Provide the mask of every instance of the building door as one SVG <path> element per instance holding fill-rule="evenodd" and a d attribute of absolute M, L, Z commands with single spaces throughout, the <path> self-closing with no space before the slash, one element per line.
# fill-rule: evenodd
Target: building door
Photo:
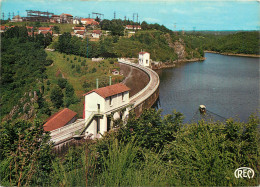
<path fill-rule="evenodd" d="M 111 130 L 111 117 L 107 117 L 107 131 Z"/>

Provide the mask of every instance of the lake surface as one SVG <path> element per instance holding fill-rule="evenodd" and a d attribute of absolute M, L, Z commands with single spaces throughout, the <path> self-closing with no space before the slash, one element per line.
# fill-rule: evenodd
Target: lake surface
<path fill-rule="evenodd" d="M 158 73 L 160 77 L 160 97 L 159 95 L 160 104 L 159 108 L 163 109 L 162 115 L 171 113 L 175 109 L 185 115 L 185 122 L 189 122 L 192 118 L 199 107 L 199 105 L 205 105 L 208 110 L 226 118 L 232 117 L 241 121 L 247 122 L 249 116 L 260 108 L 259 89 L 259 58 L 253 58 L 232 56 L 218 55 L 220 54 L 205 53 L 206 60 L 202 62 L 193 62 L 180 64 L 173 68 L 159 70 Z"/>

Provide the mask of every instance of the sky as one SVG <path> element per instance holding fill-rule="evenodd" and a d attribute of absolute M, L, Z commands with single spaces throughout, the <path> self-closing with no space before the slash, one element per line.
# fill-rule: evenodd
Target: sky
<path fill-rule="evenodd" d="M 160 1 L 156 0 L 132 0 L 124 1 L 112 0 L 108 1 L 104 0 L 1 0 L 1 19 L 4 12 L 6 20 L 10 11 L 12 17 L 14 11 L 14 15 L 18 14 L 21 16 L 26 16 L 26 10 L 31 10 L 48 11 L 57 14 L 66 13 L 81 17 L 88 17 L 92 12 L 103 13 L 105 19 L 114 19 L 114 11 L 116 14 L 116 19 L 123 19 L 126 15 L 126 19 L 133 20 L 133 14 L 138 12 L 138 21 L 145 21 L 149 23 L 157 23 L 163 25 L 172 30 L 260 30 L 260 0 L 245 0 L 243 1 L 233 0 L 164 0 Z M 137 19 L 135 15 L 135 21 Z"/>

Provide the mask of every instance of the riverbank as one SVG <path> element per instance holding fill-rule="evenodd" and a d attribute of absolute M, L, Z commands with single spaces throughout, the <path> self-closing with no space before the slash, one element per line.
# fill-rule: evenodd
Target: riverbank
<path fill-rule="evenodd" d="M 172 63 L 162 63 L 162 62 L 155 64 L 152 65 L 152 69 L 155 70 L 163 69 L 167 68 L 171 68 L 176 66 L 176 64 L 188 62 L 192 62 L 203 61 L 207 59 L 204 57 L 200 58 L 198 58 L 186 59 L 173 61 Z"/>
<path fill-rule="evenodd" d="M 231 56 L 236 56 L 245 57 L 260 58 L 260 55 L 250 54 L 241 54 L 227 53 L 222 53 L 214 51 L 203 51 L 206 53 L 212 53 L 224 55 Z"/>

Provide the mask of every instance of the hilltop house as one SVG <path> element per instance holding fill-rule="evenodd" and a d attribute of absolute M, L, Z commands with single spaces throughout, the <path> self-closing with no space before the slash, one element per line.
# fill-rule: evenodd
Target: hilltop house
<path fill-rule="evenodd" d="M 48 33 L 50 33 L 52 36 L 52 32 L 51 27 L 39 27 L 38 30 L 38 34 L 41 34 L 46 35 Z"/>
<path fill-rule="evenodd" d="M 47 119 L 46 122 L 43 126 L 44 130 L 47 131 L 52 131 L 59 128 L 63 127 L 72 123 L 76 121 L 76 117 L 77 113 L 67 108 L 64 109 L 54 114 Z"/>
<path fill-rule="evenodd" d="M 142 52 L 139 53 L 139 64 L 143 66 L 149 67 L 151 65 L 150 62 L 150 53 L 142 51 Z"/>
<path fill-rule="evenodd" d="M 75 35 L 78 37 L 84 38 L 85 36 L 85 31 L 83 30 L 84 31 L 80 30 L 78 31 L 76 31 Z"/>
<path fill-rule="evenodd" d="M 51 19 L 50 17 L 50 22 L 53 23 L 60 23 L 61 21 L 59 20 L 61 20 L 59 15 L 52 15 Z"/>
<path fill-rule="evenodd" d="M 2 26 L 1 24 L 1 28 L 0 33 L 3 32 L 4 32 L 9 28 L 6 26 Z"/>
<path fill-rule="evenodd" d="M 92 35 L 93 38 L 100 38 L 102 31 L 100 30 L 93 30 Z"/>
<path fill-rule="evenodd" d="M 91 18 L 83 18 L 82 20 L 81 18 L 81 23 L 84 25 L 99 25 L 99 22 L 98 22 Z"/>
<path fill-rule="evenodd" d="M 63 23 L 73 23 L 73 16 L 71 14 L 67 14 L 63 13 L 60 15 L 60 22 Z"/>
<path fill-rule="evenodd" d="M 106 87 L 95 89 L 85 94 L 85 101 L 84 106 L 83 117 L 85 120 L 86 129 L 85 134 L 87 136 L 92 135 L 93 138 L 100 138 L 99 133 L 103 134 L 108 131 L 112 128 L 112 119 L 122 119 L 124 122 L 127 118 L 129 113 L 129 92 L 130 88 L 121 83 L 117 83 L 119 84 L 111 85 Z"/>
<path fill-rule="evenodd" d="M 139 25 L 126 25 L 125 29 L 126 28 L 128 30 L 141 30 L 141 26 Z"/>
<path fill-rule="evenodd" d="M 17 16 L 14 16 L 10 22 L 22 22 L 23 21 L 22 16 L 21 18 L 18 14 Z"/>
<path fill-rule="evenodd" d="M 73 27 L 72 29 L 74 30 L 74 34 L 75 33 L 79 31 L 84 31 L 84 33 L 86 29 L 84 28 L 86 27 Z"/>

